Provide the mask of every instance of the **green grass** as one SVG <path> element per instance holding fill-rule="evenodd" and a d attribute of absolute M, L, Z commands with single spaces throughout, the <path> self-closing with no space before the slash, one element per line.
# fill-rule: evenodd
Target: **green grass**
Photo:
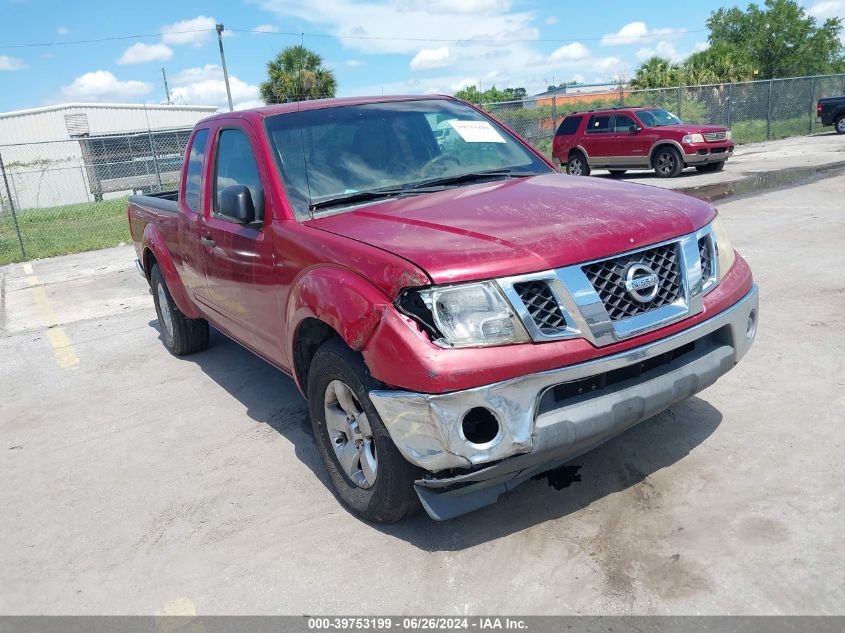
<path fill-rule="evenodd" d="M 25 252 L 22 253 L 11 214 L 7 212 L 0 215 L 0 265 L 32 259 L 69 254 L 115 246 L 122 242 L 130 242 L 126 213 L 128 203 L 126 197 L 99 202 L 84 203 L 41 209 L 24 209 L 16 213 Z"/>

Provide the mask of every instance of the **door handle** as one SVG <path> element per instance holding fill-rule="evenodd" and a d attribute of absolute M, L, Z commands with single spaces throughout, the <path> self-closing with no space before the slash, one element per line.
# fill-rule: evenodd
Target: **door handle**
<path fill-rule="evenodd" d="M 216 241 L 212 239 L 204 237 L 201 237 L 200 240 L 201 244 L 204 246 L 212 248 L 216 246 Z"/>

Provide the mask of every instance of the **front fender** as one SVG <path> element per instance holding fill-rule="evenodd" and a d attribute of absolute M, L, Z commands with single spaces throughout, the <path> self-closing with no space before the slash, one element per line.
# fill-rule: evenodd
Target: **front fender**
<path fill-rule="evenodd" d="M 307 270 L 296 279 L 289 296 L 286 315 L 289 326 L 288 357 L 293 361 L 294 347 L 300 326 L 304 320 L 311 318 L 320 320 L 336 331 L 350 348 L 357 351 L 362 350 L 391 305 L 391 299 L 363 277 L 349 270 L 331 266 L 322 266 Z"/>
<path fill-rule="evenodd" d="M 179 310 L 189 318 L 199 318 L 203 316 L 190 297 L 180 277 L 170 252 L 159 228 L 153 223 L 148 223 L 145 228 L 142 241 L 143 265 L 148 280 L 151 271 L 147 269 L 148 265 L 147 251 L 151 253 L 159 267 L 166 282 L 171 295 Z"/>

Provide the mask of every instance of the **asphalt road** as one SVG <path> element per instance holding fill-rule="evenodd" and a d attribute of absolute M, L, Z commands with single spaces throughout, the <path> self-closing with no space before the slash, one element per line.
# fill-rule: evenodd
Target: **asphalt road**
<path fill-rule="evenodd" d="M 577 460 L 579 480 L 558 491 L 545 480 L 531 481 L 489 508 L 441 525 L 423 515 L 392 527 L 369 526 L 351 516 L 334 500 L 308 428 L 305 404 L 289 379 L 218 334 L 207 352 L 177 360 L 162 347 L 152 301 L 126 247 L 0 268 L 0 612 L 7 614 L 302 613 L 688 614 L 845 613 L 845 564 L 842 547 L 845 416 L 845 178 L 838 177 L 719 204 L 737 247 L 750 261 L 761 289 L 761 324 L 756 346 L 736 369 L 709 389 Z"/>

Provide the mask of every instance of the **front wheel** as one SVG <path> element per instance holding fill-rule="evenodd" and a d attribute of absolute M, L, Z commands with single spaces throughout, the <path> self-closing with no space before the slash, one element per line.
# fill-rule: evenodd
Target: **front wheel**
<path fill-rule="evenodd" d="M 584 155 L 579 152 L 574 152 L 569 158 L 566 164 L 566 172 L 571 175 L 580 176 L 590 176 L 590 168 Z"/>
<path fill-rule="evenodd" d="M 332 339 L 322 345 L 317 351 L 308 372 L 308 395 L 310 414 L 315 441 L 338 498 L 351 511 L 367 520 L 380 523 L 396 522 L 416 512 L 420 506 L 413 484 L 420 471 L 403 458 L 395 446 L 368 396 L 369 390 L 381 386 L 370 374 L 362 358 L 338 339 Z"/>
<path fill-rule="evenodd" d="M 682 172 L 684 165 L 680 153 L 674 147 L 666 146 L 657 150 L 653 160 L 653 167 L 657 176 L 663 178 L 670 178 L 678 176 Z"/>
<path fill-rule="evenodd" d="M 834 124 L 835 129 L 838 134 L 845 134 L 845 116 L 841 116 L 837 118 Z"/>
<path fill-rule="evenodd" d="M 696 170 L 701 173 L 709 173 L 718 172 L 722 170 L 724 166 L 725 162 L 723 160 L 718 162 L 710 163 L 696 166 Z"/>

